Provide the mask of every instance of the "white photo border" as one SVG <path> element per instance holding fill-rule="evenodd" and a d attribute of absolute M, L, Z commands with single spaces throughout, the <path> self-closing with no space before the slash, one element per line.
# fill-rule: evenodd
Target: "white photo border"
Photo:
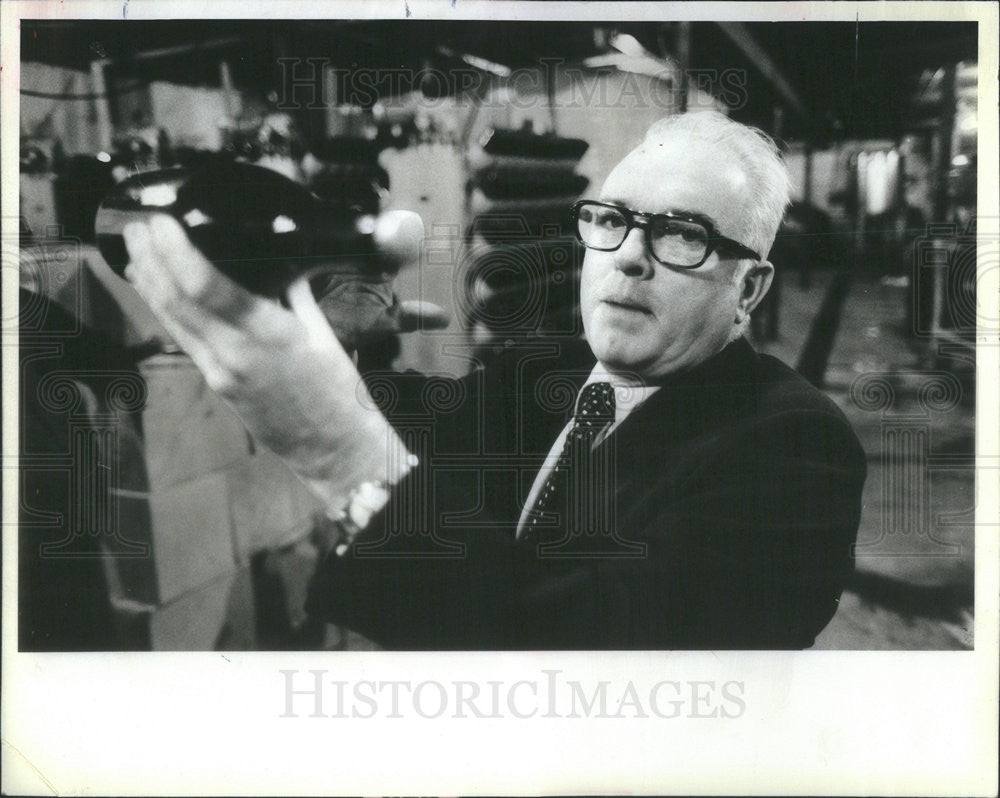
<path fill-rule="evenodd" d="M 3 444 L 3 792 L 10 794 L 274 794 L 775 794 L 997 794 L 998 620 L 998 414 L 999 341 L 994 331 L 977 339 L 977 491 L 975 651 L 962 652 L 711 652 L 435 654 L 357 653 L 26 654 L 17 652 L 17 335 L 3 340 L 3 397 Z M 997 114 L 998 30 L 995 4 L 987 2 L 624 3 L 490 2 L 403 0 L 396 2 L 271 2 L 180 0 L 2 2 L 3 236 L 8 241 L 17 207 L 19 19 L 313 18 L 400 19 L 638 20 L 657 19 L 792 21 L 965 20 L 979 24 L 979 216 L 997 219 Z M 311 670 L 321 671 L 328 698 L 342 681 L 349 696 L 364 682 L 441 683 L 450 702 L 456 682 L 500 683 L 500 717 L 433 717 L 438 687 L 430 688 L 419 711 L 379 711 L 374 718 L 349 716 L 370 706 L 360 698 L 344 714 L 324 703 L 324 717 L 316 717 L 293 695 L 293 717 L 287 717 L 289 675 L 298 689 Z M 569 717 L 538 699 L 552 680 L 593 690 L 604 680 L 616 701 L 632 690 L 650 717 Z M 702 718 L 698 682 L 731 687 L 716 717 Z M 984 316 L 996 319 L 1000 286 L 995 272 L 980 275 L 979 296 Z M 16 315 L 17 270 L 3 268 L 3 319 Z M 687 695 L 681 716 L 671 719 L 667 699 L 650 712 L 650 695 L 663 683 L 659 696 Z"/>

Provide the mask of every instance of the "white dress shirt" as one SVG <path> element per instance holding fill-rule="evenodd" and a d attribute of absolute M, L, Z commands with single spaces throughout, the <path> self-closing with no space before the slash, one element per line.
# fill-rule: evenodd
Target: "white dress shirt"
<path fill-rule="evenodd" d="M 581 389 L 592 383 L 609 382 L 615 389 L 615 421 L 596 437 L 592 445 L 596 447 L 637 407 L 654 393 L 660 387 L 645 385 L 636 379 L 632 379 L 609 372 L 602 364 L 598 362 Z M 516 534 L 520 536 L 529 517 L 529 511 L 534 505 L 538 495 L 558 461 L 570 430 L 574 424 L 571 418 L 557 437 L 537 474 L 519 518 Z"/>

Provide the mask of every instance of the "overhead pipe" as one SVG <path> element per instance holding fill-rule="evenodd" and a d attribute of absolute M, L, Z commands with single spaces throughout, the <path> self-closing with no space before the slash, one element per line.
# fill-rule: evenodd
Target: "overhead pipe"
<path fill-rule="evenodd" d="M 744 24 L 737 22 L 718 22 L 720 29 L 761 72 L 787 102 L 791 108 L 803 118 L 808 119 L 810 115 L 805 105 L 798 94 L 769 55 L 753 38 Z"/>

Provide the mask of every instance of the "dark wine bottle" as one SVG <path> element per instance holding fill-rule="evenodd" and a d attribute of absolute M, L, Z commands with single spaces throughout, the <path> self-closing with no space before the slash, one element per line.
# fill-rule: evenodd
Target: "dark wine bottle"
<path fill-rule="evenodd" d="M 128 223 L 154 213 L 168 213 L 181 223 L 193 243 L 218 269 L 251 292 L 279 298 L 290 283 L 302 274 L 321 271 L 324 266 L 350 258 L 364 264 L 375 262 L 376 249 L 372 235 L 377 219 L 346 206 L 321 199 L 298 183 L 264 167 L 222 158 L 190 167 L 178 167 L 137 174 L 116 185 L 102 200 L 95 221 L 97 244 L 108 265 L 120 276 L 129 260 L 121 231 Z"/>

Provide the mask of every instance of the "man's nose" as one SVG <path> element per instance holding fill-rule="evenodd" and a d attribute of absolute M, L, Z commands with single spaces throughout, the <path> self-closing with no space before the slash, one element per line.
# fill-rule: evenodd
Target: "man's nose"
<path fill-rule="evenodd" d="M 619 248 L 614 254 L 615 267 L 625 275 L 640 279 L 647 279 L 652 277 L 654 264 L 646 246 L 646 237 L 643 229 L 635 226 L 628 234 Z"/>

